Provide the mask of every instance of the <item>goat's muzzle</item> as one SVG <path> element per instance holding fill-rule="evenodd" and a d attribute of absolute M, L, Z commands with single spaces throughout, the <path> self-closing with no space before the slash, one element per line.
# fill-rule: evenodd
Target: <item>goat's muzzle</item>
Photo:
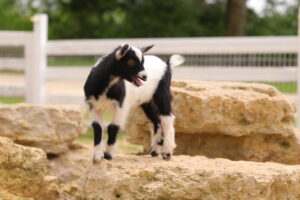
<path fill-rule="evenodd" d="M 132 79 L 135 85 L 138 86 L 138 87 L 143 85 L 143 82 L 141 81 L 146 81 L 147 79 L 147 73 L 146 75 L 145 71 L 141 71 L 143 72 L 140 72 L 136 75 L 138 76 L 133 76 Z"/>

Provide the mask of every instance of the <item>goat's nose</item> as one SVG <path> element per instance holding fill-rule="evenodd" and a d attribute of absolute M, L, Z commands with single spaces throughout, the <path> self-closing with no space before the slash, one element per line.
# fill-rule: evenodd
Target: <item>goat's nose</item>
<path fill-rule="evenodd" d="M 142 71 L 138 73 L 138 77 L 145 81 L 147 80 L 147 75 L 145 71 Z"/>
<path fill-rule="evenodd" d="M 144 75 L 140 78 L 142 78 L 142 80 L 146 81 L 147 79 L 147 75 Z"/>

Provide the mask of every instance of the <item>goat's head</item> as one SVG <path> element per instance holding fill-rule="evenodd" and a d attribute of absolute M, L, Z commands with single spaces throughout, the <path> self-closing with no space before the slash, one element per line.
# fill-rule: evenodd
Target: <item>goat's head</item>
<path fill-rule="evenodd" d="M 137 86 L 141 86 L 143 84 L 141 80 L 146 81 L 147 79 L 147 73 L 145 72 L 144 65 L 144 59 L 143 54 L 153 47 L 155 45 L 148 46 L 140 49 L 132 46 L 130 46 L 127 44 L 123 44 L 116 50 L 115 55 L 117 61 L 116 68 L 116 74 L 122 78 L 123 78 L 131 82 Z"/>

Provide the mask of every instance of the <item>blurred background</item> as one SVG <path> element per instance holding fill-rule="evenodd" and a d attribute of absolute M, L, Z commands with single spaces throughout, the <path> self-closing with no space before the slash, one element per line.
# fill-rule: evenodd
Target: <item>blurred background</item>
<path fill-rule="evenodd" d="M 31 89 L 26 82 L 32 78 L 26 70 L 31 69 L 32 51 L 41 56 L 45 56 L 45 68 L 39 82 L 33 85 L 42 85 L 37 90 L 45 90 L 46 96 L 44 100 L 38 103 L 71 103 L 80 104 L 84 101 L 82 88 L 86 77 L 90 69 L 99 57 L 109 52 L 119 43 L 130 42 L 145 46 L 152 43 L 156 45 L 152 52 L 166 61 L 172 53 L 179 53 L 185 56 L 186 62 L 179 72 L 175 73 L 175 78 L 179 78 L 203 80 L 228 81 L 260 82 L 273 85 L 292 98 L 297 98 L 297 67 L 298 39 L 297 35 L 298 17 L 298 7 L 300 0 L 108 0 L 0 0 L 0 103 L 7 103 L 25 102 L 26 90 Z M 31 39 L 36 21 L 30 18 L 38 13 L 45 13 L 48 17 L 48 21 L 43 22 L 49 27 L 43 29 L 46 33 L 45 50 L 26 50 L 28 44 L 35 46 L 36 39 Z M 111 118 L 108 113 L 106 119 Z"/>
<path fill-rule="evenodd" d="M 46 93 L 69 94 L 63 98 L 54 97 L 47 103 L 79 103 L 82 98 L 72 101 L 82 94 L 82 87 L 85 77 L 97 59 L 110 51 L 117 45 L 129 41 L 124 38 L 132 38 L 129 42 L 145 45 L 152 43 L 156 45 L 153 53 L 165 60 L 173 53 L 181 53 L 186 57 L 185 67 L 194 67 L 178 72 L 186 76 L 179 76 L 175 74 L 175 78 L 195 79 L 200 80 L 263 82 L 276 86 L 280 91 L 295 96 L 297 88 L 296 78 L 291 74 L 296 73 L 297 61 L 297 20 L 299 0 L 153 0 L 90 0 L 86 1 L 78 0 L 0 0 L 0 48 L 0 102 L 6 103 L 13 102 L 23 102 L 26 91 L 25 69 L 32 68 L 31 59 L 33 50 L 24 48 L 28 42 L 27 33 L 33 33 L 34 23 L 31 17 L 38 13 L 45 13 L 48 17 L 45 30 L 47 51 L 45 61 L 48 70 L 42 79 L 47 79 L 45 83 Z M 276 70 L 281 70 L 274 72 L 257 71 L 258 68 Z M 254 78 L 262 74 L 279 78 Z M 67 75 L 77 77 L 76 81 L 61 82 L 71 78 Z M 70 67 L 86 68 L 82 71 Z M 207 68 L 215 70 L 208 73 Z M 252 78 L 243 78 L 243 74 Z M 104 40 L 120 38 L 120 40 Z M 60 71 L 50 70 L 60 68 Z M 89 50 L 98 48 L 99 51 Z M 23 42 L 14 42 L 21 39 Z M 35 40 L 31 40 L 32 46 Z M 231 75 L 226 77 L 226 73 Z"/>
<path fill-rule="evenodd" d="M 86 1 L 78 0 L 0 0 L 0 30 L 32 30 L 32 24 L 29 18 L 36 13 L 46 13 L 49 17 L 49 39 L 109 38 L 165 37 L 192 37 L 215 36 L 252 36 L 297 35 L 297 18 L 298 0 L 166 0 L 162 1 L 158 0 L 90 0 Z"/>

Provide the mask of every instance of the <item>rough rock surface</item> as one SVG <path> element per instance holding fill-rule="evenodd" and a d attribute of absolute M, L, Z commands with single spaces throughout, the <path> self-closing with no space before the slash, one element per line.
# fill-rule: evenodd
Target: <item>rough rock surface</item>
<path fill-rule="evenodd" d="M 245 136 L 259 133 L 264 134 L 278 134 L 284 136 L 290 136 L 294 134 L 294 125 L 295 105 L 283 95 L 273 86 L 263 84 L 245 83 L 204 82 L 194 81 L 178 81 L 173 83 L 172 87 L 174 98 L 174 106 L 173 108 L 175 113 L 181 113 L 176 115 L 178 122 L 176 127 L 178 132 L 188 133 L 193 134 L 193 133 L 220 134 L 234 136 Z"/>
<path fill-rule="evenodd" d="M 19 104 L 13 105 L 0 105 L 0 136 L 10 137 L 15 142 L 19 144 L 41 148 L 47 153 L 54 154 L 58 154 L 63 153 L 68 150 L 68 146 L 79 136 L 85 133 L 87 129 L 83 122 L 83 117 L 78 106 L 66 105 L 41 105 Z"/>
<path fill-rule="evenodd" d="M 5 191 L 1 191 L 0 189 L 0 199 L 3 200 L 33 200 L 33 198 L 27 198 L 21 197 L 14 195 L 11 194 Z"/>
<path fill-rule="evenodd" d="M 84 173 L 87 167 L 91 164 L 92 160 L 92 149 L 92 145 L 88 147 L 89 146 L 77 145 L 72 145 L 70 150 L 64 154 L 62 154 L 56 157 L 49 159 L 49 175 L 57 177 L 59 182 L 62 183 L 68 183 L 77 179 Z"/>
<path fill-rule="evenodd" d="M 0 191 L 0 195 L 5 196 L 12 196 L 16 195 L 17 200 L 17 196 L 24 197 L 33 197 L 37 199 L 57 199 L 60 193 L 58 186 L 56 185 L 57 181 L 56 177 L 47 176 L 47 171 L 48 161 L 45 152 L 38 148 L 26 147 L 16 144 L 8 138 L 0 137 Z"/>
<path fill-rule="evenodd" d="M 177 148 L 175 154 L 204 155 L 211 157 L 222 157 L 235 160 L 274 161 L 293 164 L 300 163 L 300 147 L 297 139 L 295 135 L 294 122 L 295 107 L 293 103 L 272 86 L 261 84 L 218 82 L 190 81 L 175 81 L 172 83 L 173 105 L 173 111 L 176 117 L 175 123 Z M 150 129 L 152 125 L 146 118 L 140 108 L 132 112 L 129 120 L 136 123 L 128 123 L 126 131 L 128 141 L 135 144 L 143 145 L 146 152 L 149 151 L 150 139 Z"/>
<path fill-rule="evenodd" d="M 202 156 L 174 156 L 171 161 L 164 161 L 158 158 L 150 158 L 150 156 L 120 156 L 111 161 L 104 160 L 99 164 L 90 166 L 81 178 L 67 187 L 65 187 L 65 192 L 77 199 L 87 199 L 91 200 L 108 199 L 118 199 L 123 200 L 134 199 L 139 200 L 161 199 L 184 200 L 198 199 L 215 200 L 225 199 L 240 200 L 285 199 L 300 199 L 300 166 L 290 166 L 274 163 L 258 163 L 246 161 L 232 161 L 224 159 L 208 159 Z"/>

